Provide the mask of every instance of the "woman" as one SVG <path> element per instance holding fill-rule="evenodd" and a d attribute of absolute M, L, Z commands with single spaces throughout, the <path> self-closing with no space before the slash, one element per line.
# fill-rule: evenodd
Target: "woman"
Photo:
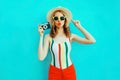
<path fill-rule="evenodd" d="M 55 8 L 50 10 L 47 15 L 47 20 L 52 24 L 52 28 L 51 29 L 50 34 L 45 35 L 44 43 L 44 47 L 43 44 L 43 36 L 44 32 L 42 27 L 39 24 L 38 29 L 38 30 L 40 34 L 40 39 L 38 51 L 39 58 L 40 60 L 44 60 L 48 52 L 49 47 L 50 48 L 51 56 L 52 54 L 52 59 L 49 70 L 48 79 L 49 80 L 76 80 L 76 74 L 74 66 L 71 60 L 70 61 L 70 56 L 71 44 L 74 40 L 75 41 L 79 43 L 87 44 L 91 44 L 96 42 L 95 40 L 90 33 L 83 28 L 78 20 L 72 20 L 72 16 L 71 12 L 67 9 L 63 7 L 57 7 Z M 75 34 L 71 33 L 70 34 L 69 25 L 70 21 L 72 21 L 77 28 L 83 33 L 86 38 L 83 38 Z"/>

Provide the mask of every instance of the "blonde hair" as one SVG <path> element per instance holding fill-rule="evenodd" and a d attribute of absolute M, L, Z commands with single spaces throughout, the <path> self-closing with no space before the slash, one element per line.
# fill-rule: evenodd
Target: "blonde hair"
<path fill-rule="evenodd" d="M 63 28 L 65 36 L 69 38 L 71 34 L 70 31 L 68 24 L 68 18 L 66 16 L 65 21 L 65 24 L 64 22 Z M 52 27 L 50 32 L 50 36 L 53 38 L 57 35 L 58 31 L 58 29 L 55 25 L 54 21 L 52 19 Z M 65 16 L 67 15 L 65 15 L 64 11 L 60 10 L 56 10 L 52 15 L 51 19 L 55 14 L 56 12 L 60 12 Z"/>

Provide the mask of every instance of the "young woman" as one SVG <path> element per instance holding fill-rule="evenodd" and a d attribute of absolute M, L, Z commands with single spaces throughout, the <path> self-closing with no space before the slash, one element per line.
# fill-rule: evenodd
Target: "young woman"
<path fill-rule="evenodd" d="M 71 44 L 74 40 L 75 41 L 79 43 L 88 44 L 92 44 L 96 42 L 92 35 L 87 31 L 83 28 L 78 20 L 72 20 L 72 16 L 71 12 L 67 9 L 63 7 L 57 7 L 50 10 L 47 15 L 47 19 L 52 25 L 52 26 L 51 30 L 49 34 L 45 35 L 44 42 L 44 46 L 43 43 L 43 36 L 44 32 L 42 27 L 39 24 L 38 29 L 38 30 L 40 34 L 40 39 L 38 51 L 38 56 L 39 60 L 44 60 L 48 52 L 48 50 L 49 48 L 52 56 L 52 59 L 49 70 L 48 76 L 48 80 L 76 80 L 76 72 L 73 64 L 70 58 Z M 75 34 L 71 33 L 70 34 L 69 25 L 70 21 L 72 21 L 77 28 L 84 34 L 85 38 L 83 38 Z"/>

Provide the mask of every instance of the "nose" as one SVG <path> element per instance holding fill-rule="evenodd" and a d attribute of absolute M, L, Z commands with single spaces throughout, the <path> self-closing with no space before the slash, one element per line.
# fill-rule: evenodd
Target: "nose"
<path fill-rule="evenodd" d="M 60 17 L 58 20 L 59 23 L 60 19 Z"/>
<path fill-rule="evenodd" d="M 62 20 L 58 19 L 57 22 L 60 22 Z"/>

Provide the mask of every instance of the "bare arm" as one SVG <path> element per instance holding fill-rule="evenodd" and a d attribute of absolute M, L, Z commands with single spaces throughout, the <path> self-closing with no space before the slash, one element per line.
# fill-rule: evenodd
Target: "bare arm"
<path fill-rule="evenodd" d="M 81 26 L 79 21 L 73 21 L 73 22 L 78 29 L 84 34 L 85 38 L 83 38 L 75 34 L 72 34 L 72 41 L 76 41 L 80 43 L 87 44 L 91 44 L 96 42 L 96 41 L 92 35 L 84 28 L 83 29 L 82 24 Z"/>
<path fill-rule="evenodd" d="M 43 43 L 43 29 L 41 27 L 41 30 L 39 25 L 38 30 L 40 34 L 40 38 L 38 50 L 38 56 L 39 60 L 44 60 L 48 52 L 49 46 L 49 42 L 50 38 L 49 40 L 49 34 L 46 35 L 44 39 L 44 46 Z"/>

